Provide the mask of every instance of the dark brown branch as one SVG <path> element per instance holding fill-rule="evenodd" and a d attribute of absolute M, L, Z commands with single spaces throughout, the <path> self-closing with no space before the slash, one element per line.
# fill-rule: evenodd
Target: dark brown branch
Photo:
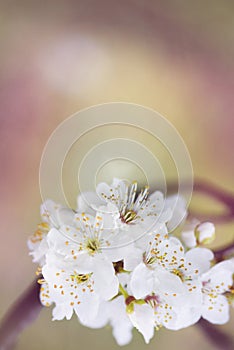
<path fill-rule="evenodd" d="M 23 294 L 12 306 L 2 321 L 0 325 L 0 350 L 9 350 L 13 349 L 20 334 L 23 330 L 27 327 L 36 319 L 40 312 L 42 308 L 42 304 L 40 303 L 39 296 L 40 285 L 35 280 Z"/>
<path fill-rule="evenodd" d="M 203 319 L 199 319 L 201 320 L 197 323 L 197 325 L 212 345 L 214 349 L 221 350 L 233 350 L 234 348 L 234 342 L 232 338 L 228 334 L 223 332 L 220 328 L 214 325 Z"/>

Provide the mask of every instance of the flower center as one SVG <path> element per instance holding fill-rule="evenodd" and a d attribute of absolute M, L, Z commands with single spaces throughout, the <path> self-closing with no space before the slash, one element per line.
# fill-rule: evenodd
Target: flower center
<path fill-rule="evenodd" d="M 149 266 L 154 264 L 157 260 L 157 257 L 154 255 L 148 254 L 148 257 L 146 253 L 147 252 L 143 253 L 143 261 L 145 264 L 145 265 Z"/>
<path fill-rule="evenodd" d="M 134 181 L 131 186 L 128 187 L 128 192 L 126 197 L 121 201 L 119 209 L 120 214 L 120 218 L 123 223 L 127 224 L 131 223 L 137 219 L 140 218 L 139 212 L 145 208 L 147 204 L 147 200 L 149 192 L 149 187 L 147 186 L 146 185 L 144 189 L 143 188 L 137 197 L 137 182 Z"/>
<path fill-rule="evenodd" d="M 144 300 L 145 300 L 145 302 L 149 304 L 155 309 L 159 306 L 160 302 L 160 300 L 158 296 L 156 295 L 147 295 Z"/>
<path fill-rule="evenodd" d="M 127 224 L 131 222 L 136 218 L 137 214 L 135 211 L 131 210 L 127 210 L 126 213 L 120 215 L 120 218 L 122 222 Z"/>
<path fill-rule="evenodd" d="M 78 284 L 82 284 L 88 281 L 91 275 L 91 273 L 89 274 L 78 274 L 72 275 L 70 276 L 73 283 L 75 280 Z"/>
<path fill-rule="evenodd" d="M 86 246 L 86 248 L 90 254 L 93 254 L 100 249 L 100 244 L 98 240 L 99 239 L 91 238 L 93 239 L 89 238 L 87 241 Z"/>
<path fill-rule="evenodd" d="M 180 278 L 183 282 L 184 278 L 184 275 L 182 271 L 178 269 L 174 268 L 172 271 L 172 273 L 179 277 L 180 277 Z"/>

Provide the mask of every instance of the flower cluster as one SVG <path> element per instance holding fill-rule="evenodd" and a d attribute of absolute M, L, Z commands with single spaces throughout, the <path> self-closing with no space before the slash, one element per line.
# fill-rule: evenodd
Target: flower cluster
<path fill-rule="evenodd" d="M 163 327 L 174 331 L 194 324 L 202 317 L 214 324 L 225 324 L 229 318 L 229 310 L 234 290 L 233 286 L 234 258 L 216 263 L 213 252 L 203 246 L 214 238 L 214 227 L 212 223 L 201 223 L 194 221 L 185 225 L 180 234 L 169 233 L 169 228 L 178 215 L 184 216 L 186 212 L 183 200 L 175 196 L 165 199 L 160 191 L 149 194 L 148 186 L 139 192 L 135 182 L 129 185 L 124 181 L 115 178 L 110 186 L 104 183 L 98 185 L 95 193 L 90 192 L 81 194 L 78 198 L 76 211 L 48 200 L 41 206 L 42 223 L 38 225 L 37 231 L 30 237 L 28 244 L 33 260 L 39 265 L 37 273 L 43 275 L 38 281 L 41 285 L 40 297 L 43 305 L 48 306 L 54 304 L 53 313 L 53 320 L 70 319 L 75 312 L 81 324 L 93 328 L 101 328 L 108 324 L 112 325 L 114 338 L 120 346 L 131 342 L 133 327 L 137 328 L 148 344 L 155 331 Z"/>

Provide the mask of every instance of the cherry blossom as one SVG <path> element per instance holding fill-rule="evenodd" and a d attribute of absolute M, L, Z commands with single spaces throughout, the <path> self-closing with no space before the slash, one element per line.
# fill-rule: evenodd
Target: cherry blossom
<path fill-rule="evenodd" d="M 195 324 L 201 317 L 212 323 L 223 324 L 229 320 L 229 309 L 233 302 L 233 288 L 234 258 L 216 263 L 216 255 L 205 246 L 215 238 L 215 227 L 210 221 L 201 223 L 196 219 L 186 222 L 186 209 L 184 200 L 177 196 L 165 198 L 159 190 L 150 194 L 147 186 L 138 192 L 137 182 L 131 183 L 115 178 L 110 186 L 104 182 L 98 185 L 95 192 L 82 193 L 78 197 L 76 210 L 55 203 L 51 200 L 45 201 L 41 207 L 42 221 L 35 232 L 28 240 L 28 246 L 34 262 L 38 264 L 37 275 L 42 274 L 38 281 L 41 285 L 40 298 L 42 304 L 52 308 L 52 320 L 70 319 L 74 313 L 81 325 L 92 328 L 100 328 L 110 325 L 116 342 L 120 345 L 127 345 L 132 340 L 132 329 L 136 328 L 142 335 L 147 344 L 153 338 L 155 331 L 163 327 L 172 330 L 178 330 Z M 176 232 L 172 230 L 181 223 Z"/>

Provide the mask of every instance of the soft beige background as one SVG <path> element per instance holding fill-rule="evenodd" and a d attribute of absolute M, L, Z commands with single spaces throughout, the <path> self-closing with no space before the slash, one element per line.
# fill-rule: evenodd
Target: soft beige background
<path fill-rule="evenodd" d="M 1 195 L 1 228 L 0 263 L 1 285 L 0 314 L 4 313 L 12 302 L 32 280 L 35 269 L 27 252 L 26 239 L 40 220 L 39 214 L 40 196 L 38 180 L 38 170 L 43 147 L 56 126 L 76 111 L 94 104 L 113 101 L 123 101 L 141 104 L 155 109 L 168 118 L 181 134 L 190 152 L 196 176 L 213 182 L 229 190 L 233 191 L 234 101 L 233 97 L 234 73 L 234 3 L 228 0 L 188 1 L 141 1 L 137 0 L 113 1 L 60 1 L 45 2 L 33 1 L 1 1 L 0 14 L 1 61 L 0 70 L 0 96 L 1 173 L 0 177 Z M 44 309 L 38 319 L 20 338 L 18 349 L 69 349 L 90 348 L 104 349 L 117 348 L 109 330 L 92 331 L 79 326 L 75 318 L 69 322 L 51 322 L 51 309 Z M 195 326 L 180 332 L 159 331 L 149 346 L 144 345 L 142 338 L 137 333 L 128 349 L 145 349 L 166 348 L 181 349 L 213 349 Z M 219 244 L 233 239 L 233 225 L 225 225 L 217 228 Z M 200 199 L 200 205 L 206 209 L 215 204 Z M 233 314 L 231 322 L 222 328 L 231 333 L 234 322 Z"/>

